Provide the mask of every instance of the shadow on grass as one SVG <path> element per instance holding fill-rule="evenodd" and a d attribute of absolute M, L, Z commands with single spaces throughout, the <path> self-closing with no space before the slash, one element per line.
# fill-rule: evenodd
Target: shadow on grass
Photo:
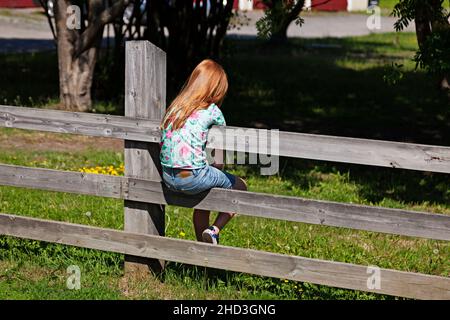
<path fill-rule="evenodd" d="M 336 39 L 294 39 L 285 47 L 269 47 L 259 40 L 226 39 L 222 62 L 229 76 L 230 88 L 223 106 L 223 111 L 229 125 L 248 127 L 275 128 L 288 131 L 420 143 L 446 146 L 450 145 L 450 105 L 447 97 L 438 92 L 431 78 L 424 73 L 415 71 L 410 60 L 414 56 L 416 45 L 415 34 L 380 34 L 363 37 Z M 294 159 L 282 159 L 282 177 L 303 188 L 320 183 L 320 179 L 308 173 L 316 167 L 323 173 L 350 171 L 349 179 L 359 185 L 359 196 L 376 204 L 386 198 L 408 202 L 419 202 L 424 201 L 450 203 L 450 184 L 445 174 L 435 174 L 413 171 Z M 40 105 L 56 99 L 58 92 L 58 78 L 56 53 L 40 53 L 38 54 L 0 55 L 0 67 L 2 71 L 0 79 L 0 103 L 30 106 Z M 405 63 L 404 78 L 396 86 L 389 86 L 383 80 L 387 65 L 394 61 Z M 108 100 L 98 102 L 98 112 L 123 114 L 120 93 Z M 175 91 L 172 87 L 167 102 L 171 100 Z"/>
<path fill-rule="evenodd" d="M 230 88 L 223 107 L 228 125 L 274 128 L 288 131 L 357 137 L 441 145 L 450 145 L 450 104 L 447 97 L 438 92 L 432 79 L 424 73 L 415 71 L 411 59 L 415 52 L 415 36 L 411 34 L 387 34 L 364 37 L 336 39 L 294 39 L 285 47 L 269 47 L 260 40 L 226 39 L 222 62 L 229 76 Z M 58 72 L 56 52 L 24 54 L 0 54 L 0 104 L 39 106 L 58 101 Z M 123 91 L 103 89 L 93 94 L 97 113 L 123 114 Z M 409 65 L 404 68 L 404 78 L 396 86 L 389 86 L 383 80 L 387 66 L 394 62 L 403 63 Z M 102 88 L 101 83 L 115 83 L 107 75 L 108 60 L 99 63 L 99 71 L 94 80 L 94 88 Z M 177 85 L 168 83 L 168 103 L 173 98 Z"/>
<path fill-rule="evenodd" d="M 387 65 L 394 61 L 401 62 L 405 56 L 412 58 L 414 51 L 406 45 L 396 49 L 393 43 L 394 35 L 388 35 L 376 42 L 362 40 L 358 41 L 348 39 L 300 40 L 292 43 L 286 47 L 274 49 L 266 49 L 259 41 L 235 42 L 229 43 L 232 51 L 224 61 L 230 80 L 230 90 L 223 108 L 228 123 L 234 125 L 273 128 L 289 131 L 378 139 L 441 145 L 450 145 L 450 105 L 448 99 L 437 91 L 432 79 L 422 72 L 416 72 L 410 67 L 405 69 L 403 80 L 397 86 L 389 86 L 383 80 Z M 340 44 L 343 48 L 309 48 L 308 45 L 318 42 Z"/>
<path fill-rule="evenodd" d="M 43 107 L 56 108 L 59 103 L 59 87 L 58 64 L 57 54 L 53 51 L 47 51 L 45 52 L 19 53 L 0 54 L 0 104 L 7 105 L 30 107 Z M 94 77 L 93 89 L 93 112 L 120 115 L 124 115 L 123 103 L 124 81 L 123 72 L 120 73 L 120 79 L 109 79 L 107 75 L 107 65 L 111 62 L 105 59 L 99 62 L 96 67 L 97 71 Z"/>
<path fill-rule="evenodd" d="M 0 54 L 0 104 L 23 106 L 33 106 L 37 107 L 54 102 L 58 96 L 58 64 L 55 52 L 41 52 L 39 53 Z"/>

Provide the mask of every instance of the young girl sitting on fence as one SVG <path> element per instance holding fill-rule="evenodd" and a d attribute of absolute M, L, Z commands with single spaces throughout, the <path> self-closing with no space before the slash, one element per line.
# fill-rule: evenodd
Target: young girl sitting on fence
<path fill-rule="evenodd" d="M 168 108 L 161 125 L 161 148 L 160 159 L 162 166 L 164 183 L 171 190 L 191 195 L 197 194 L 215 187 L 220 188 L 243 190 L 247 189 L 244 180 L 223 170 L 223 160 L 218 163 L 208 164 L 205 150 L 208 132 L 212 125 L 225 125 L 225 120 L 220 108 L 228 88 L 228 83 L 226 74 L 222 67 L 214 61 L 208 59 L 202 61 L 193 71 L 180 92 Z M 230 220 L 235 213 L 220 212 L 212 225 L 209 224 L 210 211 L 195 209 L 193 215 L 193 221 L 197 240 L 217 244 L 219 240 L 219 232 Z M 221 159 L 216 153 L 216 160 Z M 223 151 L 217 150 L 218 154 Z"/>

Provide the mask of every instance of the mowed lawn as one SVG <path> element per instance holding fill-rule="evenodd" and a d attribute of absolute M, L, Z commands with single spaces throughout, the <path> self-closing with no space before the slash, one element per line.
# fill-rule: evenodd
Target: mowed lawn
<path fill-rule="evenodd" d="M 450 109 L 447 100 L 434 90 L 433 81 L 422 72 L 414 70 L 414 63 L 410 61 L 416 47 L 414 34 L 387 34 L 354 38 L 295 40 L 287 47 L 269 50 L 259 41 L 227 41 L 223 63 L 229 75 L 230 91 L 223 107 L 227 124 L 304 132 L 414 142 L 449 146 L 450 137 Z M 169 263 L 166 270 L 155 278 L 136 279 L 123 277 L 123 255 L 8 237 L 0 237 L 0 299 L 7 299 L 247 299 L 355 299 L 394 298 L 367 293 L 173 263 Z M 447 242 L 248 217 L 240 215 L 223 230 L 221 244 L 322 259 L 445 276 L 450 276 L 450 248 Z M 230 165 L 228 169 L 246 179 L 251 191 L 439 213 L 450 214 L 450 184 L 448 175 L 297 159 L 281 158 L 279 175 L 269 177 L 259 176 L 259 167 Z M 119 141 L 1 128 L 0 133 L 0 163 L 68 170 L 106 171 L 120 175 L 124 155 Z M 123 229 L 123 201 L 89 196 L 7 187 L 0 187 L 0 212 L 119 229 Z M 22 57 L 0 57 L 0 66 L 5 73 L 1 78 L 0 96 L 5 104 L 51 107 L 57 96 L 56 62 L 53 53 Z M 190 209 L 168 206 L 166 214 L 166 234 L 170 237 L 194 240 Z M 82 271 L 81 290 L 69 290 L 66 286 L 68 275 L 65 269 L 72 265 L 78 265 Z M 403 79 L 394 87 L 383 82 L 392 62 L 402 65 Z M 120 114 L 120 107 L 108 101 L 96 101 L 96 110 Z M 28 75 L 26 84 L 14 71 L 23 68 Z"/>

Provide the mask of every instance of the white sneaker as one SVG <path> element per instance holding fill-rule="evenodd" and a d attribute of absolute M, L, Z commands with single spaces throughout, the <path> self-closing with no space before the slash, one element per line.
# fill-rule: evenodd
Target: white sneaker
<path fill-rule="evenodd" d="M 219 244 L 219 235 L 215 228 L 212 226 L 209 227 L 203 231 L 202 236 L 203 241 L 208 243 L 215 244 L 215 245 Z"/>

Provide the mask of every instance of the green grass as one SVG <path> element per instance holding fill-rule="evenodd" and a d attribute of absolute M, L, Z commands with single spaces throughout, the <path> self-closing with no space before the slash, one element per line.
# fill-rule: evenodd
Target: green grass
<path fill-rule="evenodd" d="M 450 257 L 448 244 L 443 242 L 304 224 L 239 216 L 222 232 L 222 244 L 316 258 L 440 275 L 449 275 L 450 271 L 447 262 Z M 107 299 L 130 298 L 120 290 L 119 282 L 122 275 L 123 255 L 6 237 L 0 239 L 0 256 L 3 261 L 13 265 L 8 271 L 0 269 L 0 288 L 4 288 L 4 298 L 39 298 L 78 299 L 103 298 Z M 367 177 L 358 177 L 358 169 L 346 171 L 312 163 L 296 164 L 297 170 L 279 177 L 262 178 L 252 169 L 235 168 L 233 172 L 246 178 L 252 191 L 282 194 L 346 202 L 370 204 L 435 212 L 450 213 L 449 201 L 402 201 L 404 194 L 424 199 L 437 198 L 449 199 L 449 183 L 442 178 L 441 187 L 435 186 L 436 176 L 427 178 L 420 174 L 394 174 L 389 170 L 367 173 Z M 135 298 L 197 298 L 288 299 L 350 299 L 359 298 L 363 299 L 384 298 L 377 295 L 307 284 L 221 271 L 170 263 L 167 270 L 159 277 L 163 282 L 159 295 L 150 290 L 153 282 L 135 284 Z M 123 229 L 123 202 L 119 200 L 80 195 L 7 187 L 0 187 L 0 212 L 11 213 L 48 219 L 119 229 Z M 86 164 L 84 159 L 89 158 L 94 162 L 115 164 L 119 160 L 115 152 L 95 154 L 89 151 L 73 159 L 73 154 L 52 152 L 37 154 L 39 161 L 31 162 L 18 152 L 10 153 L 4 152 L 0 157 L 0 162 L 51 168 L 60 168 L 54 159 L 66 160 L 71 166 L 64 168 L 74 170 Z M 168 206 L 167 211 L 167 236 L 194 240 L 190 209 Z M 70 265 L 78 265 L 82 270 L 82 290 L 76 293 L 65 288 L 65 269 Z M 41 270 L 42 275 L 30 281 L 25 274 L 34 274 L 31 270 Z M 421 188 L 414 179 L 423 179 Z M 371 179 L 385 183 L 369 184 Z"/>
<path fill-rule="evenodd" d="M 16 105 L 40 107 L 56 102 L 58 95 L 58 70 L 56 56 L 55 54 L 37 53 L 31 53 L 29 54 L 2 54 L 0 57 L 0 70 L 2 70 L 2 75 L 0 78 L 0 103 L 6 105 Z"/>
<path fill-rule="evenodd" d="M 56 52 L 39 52 L 27 54 L 0 54 L 0 70 L 2 70 L 2 76 L 0 76 L 0 103 L 4 105 L 16 105 L 18 106 L 51 108 L 59 103 L 58 69 Z M 109 90 L 97 82 L 93 85 L 99 87 L 99 89 L 109 91 L 103 94 L 112 99 L 107 101 L 93 96 L 94 104 L 91 111 L 93 112 L 115 114 L 123 114 L 123 93 L 112 98 Z"/>
<path fill-rule="evenodd" d="M 289 46 L 278 49 L 268 48 L 258 41 L 228 42 L 229 57 L 222 60 L 230 78 L 230 88 L 228 96 L 224 102 L 223 109 L 226 119 L 234 125 L 279 128 L 283 130 L 420 143 L 428 144 L 449 145 L 450 137 L 450 106 L 448 98 L 438 92 L 436 82 L 421 70 L 415 70 L 415 65 L 411 60 L 417 48 L 415 35 L 410 33 L 402 34 L 390 33 L 340 39 L 292 39 Z M 403 79 L 395 86 L 388 85 L 382 78 L 390 72 L 392 62 L 402 65 Z M 336 48 L 316 48 L 316 44 L 340 46 Z"/>
<path fill-rule="evenodd" d="M 379 2 L 378 6 L 380 7 L 382 15 L 387 16 L 391 15 L 396 4 L 399 3 L 399 0 L 379 0 Z M 446 4 L 444 1 L 444 6 L 445 8 L 449 8 L 449 3 L 447 2 Z"/>
<path fill-rule="evenodd" d="M 396 4 L 399 3 L 399 0 L 380 0 L 379 3 L 380 8 L 383 15 L 390 15 L 392 12 Z M 450 3 L 448 1 L 444 1 L 444 8 L 447 8 L 447 11 L 450 7 Z"/>
<path fill-rule="evenodd" d="M 397 3 L 400 1 L 398 0 L 380 0 L 379 3 L 380 8 L 390 12 L 392 12 L 392 11 Z"/>
<path fill-rule="evenodd" d="M 227 53 L 222 62 L 229 75 L 230 90 L 223 108 L 228 125 L 273 127 L 284 130 L 447 145 L 450 140 L 450 111 L 447 100 L 436 92 L 430 78 L 421 71 L 415 71 L 411 58 L 416 48 L 414 34 L 388 34 L 352 38 L 295 40 L 287 47 L 269 50 L 259 41 L 226 41 Z M 0 299 L 93 299 L 164 299 L 168 298 L 203 299 L 393 299 L 391 297 L 329 287 L 171 263 L 157 279 L 122 279 L 123 255 L 8 237 L 0 237 Z M 445 276 L 449 276 L 450 247 L 447 242 L 256 218 L 240 215 L 223 230 L 221 242 L 225 245 L 366 265 Z M 447 175 L 306 160 L 281 158 L 279 175 L 268 177 L 261 177 L 257 167 L 231 166 L 227 169 L 247 179 L 251 191 L 450 214 L 450 183 Z M 123 229 L 123 200 L 0 186 L 0 212 L 119 229 Z M 37 97 L 29 105 L 45 106 L 57 96 L 56 78 L 47 78 L 56 71 L 51 53 L 17 57 L 5 56 L 0 61 L 7 77 L 2 77 L 1 98 L 14 96 L 10 93 L 20 91 L 20 97 Z M 123 153 L 93 149 L 65 152 L 16 150 L 1 148 L 0 163 L 70 170 L 97 165 L 119 165 L 123 160 Z M 194 240 L 190 209 L 167 206 L 166 236 Z M 395 88 L 383 82 L 386 66 L 393 62 L 404 64 L 404 78 Z M 79 265 L 82 272 L 82 290 L 74 291 L 65 288 L 68 265 Z M 2 139 L 7 142 L 9 137 L 24 135 L 22 130 L 1 129 Z M 22 81 L 14 66 L 27 68 L 27 82 Z M 339 45 L 339 48 L 316 48 L 315 43 Z M 114 103 L 100 100 L 96 105 L 114 107 Z M 49 79 L 48 83 L 39 82 L 40 77 Z M 41 74 L 47 68 L 47 74 Z"/>
<path fill-rule="evenodd" d="M 0 8 L 0 18 L 3 17 L 8 18 L 19 19 L 32 22 L 45 20 L 44 10 L 40 11 L 38 10 L 29 12 L 26 8 L 25 11 L 23 11 L 19 9 L 14 9 Z"/>

